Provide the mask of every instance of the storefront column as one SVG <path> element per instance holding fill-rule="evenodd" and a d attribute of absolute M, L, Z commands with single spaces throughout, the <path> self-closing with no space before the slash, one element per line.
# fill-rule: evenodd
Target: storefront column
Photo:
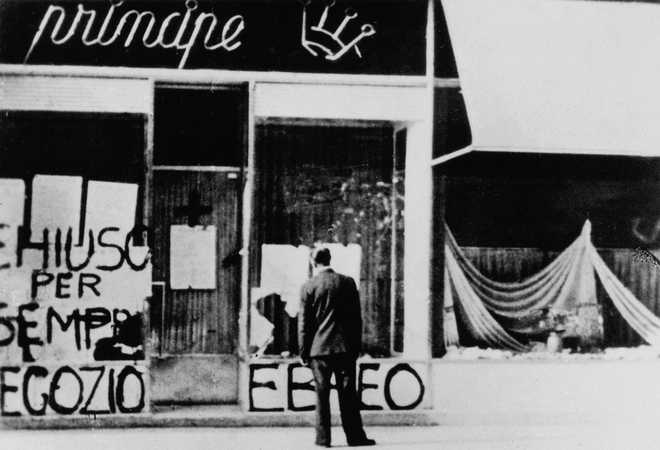
<path fill-rule="evenodd" d="M 430 268 L 431 261 L 432 179 L 432 170 L 430 164 L 432 147 L 431 142 L 430 121 L 421 121 L 408 125 L 405 188 L 406 203 L 405 216 L 404 260 L 404 357 L 426 359 L 431 357 L 430 335 Z"/>
<path fill-rule="evenodd" d="M 404 244 L 404 344 L 403 355 L 408 358 L 430 359 L 432 354 L 431 318 L 432 314 L 431 287 L 433 188 L 431 161 L 433 153 L 435 34 L 434 19 L 434 0 L 428 0 L 427 7 L 426 47 L 426 81 L 424 101 L 418 104 L 424 119 L 408 124 L 406 149 L 405 206 L 404 223 L 405 227 Z"/>
<path fill-rule="evenodd" d="M 238 323 L 239 333 L 239 345 L 238 349 L 239 361 L 238 367 L 239 385 L 239 402 L 244 408 L 248 408 L 244 400 L 248 398 L 248 366 L 249 356 L 248 352 L 250 320 L 249 314 L 251 298 L 250 294 L 249 263 L 254 194 L 255 156 L 255 83 L 250 80 L 248 89 L 247 138 L 247 155 L 246 162 L 247 166 L 244 173 L 242 223 L 241 276 L 241 300 Z"/>

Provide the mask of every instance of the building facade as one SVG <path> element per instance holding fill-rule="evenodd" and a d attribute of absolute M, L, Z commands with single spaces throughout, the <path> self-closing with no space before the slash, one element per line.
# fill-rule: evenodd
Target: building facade
<path fill-rule="evenodd" d="M 432 159 L 435 140 L 443 154 L 450 106 L 458 97 L 458 85 L 446 28 L 432 1 L 321 2 L 207 2 L 206 1 L 4 2 L 0 10 L 0 97 L 2 144 L 0 171 L 13 206 L 7 249 L 7 273 L 18 280 L 7 291 L 12 300 L 4 303 L 3 415 L 88 414 L 96 389 L 108 394 L 102 410 L 114 414 L 147 412 L 151 403 L 238 403 L 247 411 L 304 411 L 312 408 L 310 374 L 297 363 L 296 321 L 297 289 L 309 274 L 308 251 L 315 245 L 331 245 L 336 266 L 359 281 L 365 321 L 363 339 L 370 358 L 359 362 L 359 386 L 365 410 L 407 410 L 433 407 L 427 387 L 432 351 Z M 136 278 L 131 294 L 122 294 L 131 275 Z M 74 264 L 82 252 L 88 266 Z M 121 308 L 120 295 L 133 306 Z"/>
<path fill-rule="evenodd" d="M 652 312 L 660 312 L 657 296 L 660 280 L 654 267 L 635 260 L 634 247 L 657 250 L 658 157 L 641 151 L 638 140 L 615 149 L 562 147 L 555 142 L 590 132 L 607 129 L 607 109 L 594 107 L 570 128 L 558 103 L 580 118 L 577 94 L 556 101 L 542 89 L 573 84 L 544 68 L 543 61 L 571 60 L 571 54 L 551 51 L 520 69 L 514 57 L 526 51 L 516 27 L 497 28 L 520 7 L 504 1 L 483 19 L 480 35 L 466 24 L 474 14 L 487 12 L 489 0 L 451 1 L 406 0 L 330 1 L 34 1 L 5 0 L 0 7 L 0 324 L 0 404 L 3 416 L 143 414 L 154 404 L 238 404 L 245 412 L 290 414 L 313 409 L 311 374 L 297 362 L 297 291 L 311 273 L 307 255 L 316 244 L 330 247 L 335 268 L 357 279 L 362 299 L 364 357 L 358 361 L 358 388 L 365 411 L 385 412 L 433 409 L 433 359 L 445 354 L 447 317 L 454 317 L 457 344 L 489 346 L 472 333 L 466 312 L 449 301 L 446 252 L 450 229 L 467 259 L 485 275 L 500 282 L 519 281 L 545 266 L 578 235 L 585 220 L 592 222 L 592 240 L 616 274 Z M 602 346 L 636 345 L 641 341 L 601 289 L 594 293 L 604 325 Z M 576 18 L 594 2 L 549 2 L 576 9 L 566 16 Z M 528 42 L 554 35 L 538 25 Z"/>

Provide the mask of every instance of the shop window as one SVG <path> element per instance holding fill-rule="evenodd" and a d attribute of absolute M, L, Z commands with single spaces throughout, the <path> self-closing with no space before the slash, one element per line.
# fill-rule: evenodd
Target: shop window
<path fill-rule="evenodd" d="M 240 167 L 243 163 L 243 148 L 245 124 L 245 91 L 239 88 L 182 88 L 163 86 L 155 90 L 154 164 L 166 166 L 219 166 Z"/>
<path fill-rule="evenodd" d="M 140 186 L 137 208 L 137 220 L 141 222 L 144 178 L 145 119 L 143 115 L 110 113 L 88 113 L 33 111 L 2 111 L 0 115 L 0 178 L 20 178 L 24 180 L 29 191 L 34 175 L 61 175 L 82 177 L 87 180 L 136 183 Z M 86 189 L 86 183 L 81 189 Z"/>
<path fill-rule="evenodd" d="M 622 156 L 572 155 L 477 152 L 449 162 L 446 166 L 446 220 L 465 258 L 485 277 L 503 283 L 521 282 L 544 269 L 579 236 L 586 219 L 592 224 L 589 239 L 613 274 L 651 314 L 660 315 L 658 267 L 654 262 L 660 248 L 660 159 Z M 539 331 L 541 318 L 545 326 L 563 327 L 564 347 L 576 351 L 599 351 L 604 347 L 624 347 L 640 345 L 643 341 L 626 317 L 622 315 L 600 278 L 596 275 L 594 296 L 581 290 L 575 306 L 571 303 L 548 303 L 547 307 L 526 311 L 521 307 L 516 318 L 492 314 L 505 330 L 530 345 L 545 344 L 547 330 Z M 450 311 L 455 318 L 457 333 L 456 343 L 462 346 L 491 345 L 474 337 L 469 325 L 467 308 L 463 309 L 453 294 L 454 303 Z M 590 274 L 589 269 L 579 273 Z"/>
<path fill-rule="evenodd" d="M 390 123 L 377 123 L 341 125 L 312 123 L 266 123 L 257 127 L 256 168 L 256 184 L 251 263 L 251 283 L 253 287 L 263 287 L 261 291 L 252 290 L 256 308 L 252 312 L 252 322 L 266 319 L 272 326 L 272 340 L 265 350 L 265 354 L 296 354 L 298 350 L 296 314 L 300 285 L 291 286 L 288 292 L 271 293 L 267 281 L 262 278 L 263 266 L 270 263 L 262 252 L 264 245 L 283 246 L 272 251 L 301 251 L 302 266 L 306 263 L 305 249 L 320 243 L 333 245 L 331 251 L 348 252 L 352 249 L 359 253 L 360 261 L 350 275 L 357 279 L 361 296 L 363 324 L 363 349 L 373 356 L 389 356 L 393 346 L 402 345 L 402 311 L 392 314 L 392 305 L 396 311 L 402 308 L 401 295 L 403 287 L 403 169 L 405 133 L 401 137 L 399 152 L 395 152 L 395 130 Z M 394 198 L 393 182 L 398 177 L 397 194 Z M 397 236 L 400 242 L 393 251 Z M 257 338 L 251 342 L 258 346 Z"/>
<path fill-rule="evenodd" d="M 18 177 L 28 180 L 35 174 L 66 175 L 81 176 L 98 180 L 136 183 L 142 181 L 144 170 L 144 116 L 123 114 L 26 111 L 5 111 L 0 114 L 0 177 Z"/>

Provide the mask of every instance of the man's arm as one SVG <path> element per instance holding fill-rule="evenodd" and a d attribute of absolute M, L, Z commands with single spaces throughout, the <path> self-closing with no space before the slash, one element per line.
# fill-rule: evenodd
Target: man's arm
<path fill-rule="evenodd" d="M 312 300 L 308 292 L 307 283 L 301 289 L 299 314 L 298 315 L 298 341 L 301 360 L 306 363 L 310 356 L 311 344 L 313 337 L 313 317 L 311 309 L 312 305 Z"/>
<path fill-rule="evenodd" d="M 360 355 L 362 343 L 362 322 L 360 300 L 360 296 L 355 282 L 352 278 L 348 278 L 349 282 L 350 300 L 350 307 L 351 309 L 349 314 L 350 320 L 350 329 L 351 349 L 356 357 Z"/>

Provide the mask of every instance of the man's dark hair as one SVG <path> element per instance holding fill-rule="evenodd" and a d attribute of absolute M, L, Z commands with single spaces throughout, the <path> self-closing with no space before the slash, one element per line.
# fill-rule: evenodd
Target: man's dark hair
<path fill-rule="evenodd" d="M 319 248 L 315 248 L 312 254 L 312 261 L 317 265 L 329 266 L 331 259 L 331 255 L 330 250 L 324 247 Z"/>

